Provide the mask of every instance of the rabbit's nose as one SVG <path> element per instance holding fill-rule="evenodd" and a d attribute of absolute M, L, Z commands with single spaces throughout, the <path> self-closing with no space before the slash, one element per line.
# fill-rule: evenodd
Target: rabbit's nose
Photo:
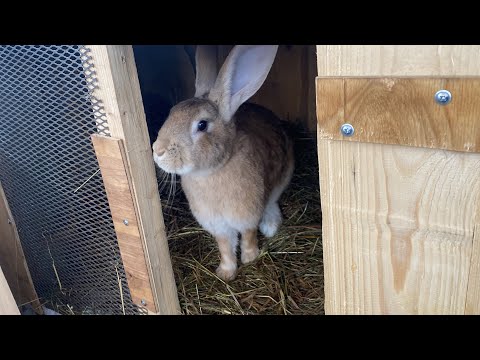
<path fill-rule="evenodd" d="M 168 142 L 159 140 L 157 140 L 153 145 L 153 150 L 157 155 L 158 156 L 162 156 L 166 151 L 168 146 Z"/>

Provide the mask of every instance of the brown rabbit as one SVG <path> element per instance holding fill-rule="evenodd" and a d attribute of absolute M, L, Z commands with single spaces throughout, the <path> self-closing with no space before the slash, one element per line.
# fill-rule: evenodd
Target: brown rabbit
<path fill-rule="evenodd" d="M 270 111 L 258 105 L 243 103 L 256 93 L 263 83 L 273 63 L 278 47 L 269 45 L 256 46 L 250 45 L 238 45 L 229 54 L 217 77 L 215 49 L 211 46 L 198 46 L 196 54 L 197 77 L 195 97 L 181 102 L 172 108 L 153 145 L 153 155 L 155 163 L 164 171 L 181 175 L 181 183 L 193 214 L 202 227 L 211 233 L 217 241 L 221 256 L 221 262 L 215 273 L 225 281 L 234 279 L 237 271 L 236 250 L 240 233 L 241 263 L 251 262 L 258 256 L 257 227 L 267 237 L 274 236 L 283 219 L 277 202 L 290 181 L 294 167 L 293 144 L 282 128 L 280 120 Z"/>

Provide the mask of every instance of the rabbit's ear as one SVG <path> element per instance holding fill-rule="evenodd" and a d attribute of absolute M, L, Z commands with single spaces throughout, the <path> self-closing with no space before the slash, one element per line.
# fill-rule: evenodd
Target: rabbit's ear
<path fill-rule="evenodd" d="M 229 121 L 242 103 L 246 101 L 256 93 L 262 85 L 266 78 L 274 61 L 278 49 L 278 45 L 237 45 L 230 53 L 221 69 L 214 86 L 209 95 L 210 99 L 218 104 L 220 112 L 224 119 Z"/>
<path fill-rule="evenodd" d="M 196 64 L 195 97 L 203 97 L 207 95 L 213 87 L 218 73 L 217 68 L 217 45 L 197 45 L 195 58 Z"/>

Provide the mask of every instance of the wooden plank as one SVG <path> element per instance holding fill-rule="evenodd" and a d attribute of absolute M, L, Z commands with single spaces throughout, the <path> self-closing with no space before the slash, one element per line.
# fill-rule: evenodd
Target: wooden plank
<path fill-rule="evenodd" d="M 161 314 L 180 314 L 180 308 L 178 298 L 164 225 L 163 217 L 146 122 L 132 47 L 128 46 L 106 45 L 89 45 L 99 85 L 94 94 L 103 104 L 110 132 L 113 137 L 123 140 L 129 172 L 131 176 L 131 185 L 140 235 L 142 240 L 156 311 Z"/>
<path fill-rule="evenodd" d="M 342 76 L 351 77 L 358 76 L 362 77 L 377 76 L 387 77 L 406 76 L 442 76 L 446 77 L 461 76 L 480 76 L 480 45 L 474 45 L 317 45 L 317 56 L 318 76 L 331 76 L 335 77 Z"/>
<path fill-rule="evenodd" d="M 470 263 L 478 262 L 478 244 L 473 242 L 477 207 L 480 200 L 480 154 L 472 154 L 421 148 L 330 140 L 318 140 L 318 153 L 320 168 L 320 187 L 322 203 L 325 284 L 325 309 L 327 314 L 464 314 L 468 288 L 477 286 L 476 291 L 468 289 L 471 299 L 478 294 L 478 277 L 469 282 Z M 478 312 L 478 307 L 470 307 L 467 312 Z"/>
<path fill-rule="evenodd" d="M 126 158 L 121 140 L 94 134 L 92 139 L 102 176 L 122 258 L 133 303 L 139 304 L 146 303 L 147 310 L 156 311 L 153 293 L 151 287 L 143 245 L 138 225 L 137 216 L 131 189 Z M 123 222 L 127 220 L 128 226 Z"/>
<path fill-rule="evenodd" d="M 0 268 L 0 315 L 20 315 L 19 311 L 14 298 L 11 292 L 8 284 L 1 267 Z"/>
<path fill-rule="evenodd" d="M 307 109 L 308 84 L 306 80 L 307 72 L 305 47 L 298 45 L 281 45 L 277 52 L 276 58 L 268 75 L 264 83 L 257 93 L 251 99 L 252 102 L 266 106 L 278 116 L 285 120 L 293 122 L 300 122 L 308 120 Z"/>
<path fill-rule="evenodd" d="M 477 100 L 480 96 L 480 78 L 430 78 L 426 79 L 376 78 L 317 78 L 318 102 L 318 119 L 321 130 L 320 135 L 324 139 L 406 145 L 469 152 L 480 152 L 480 104 Z M 439 105 L 434 100 L 434 94 L 441 89 L 448 89 L 452 94 L 452 102 L 446 105 Z M 340 127 L 346 121 L 355 127 L 354 137 L 346 137 L 341 134 Z M 325 112 L 325 106 L 331 107 L 330 111 Z"/>
<path fill-rule="evenodd" d="M 4 270 L 4 275 L 9 285 L 16 303 L 20 306 L 26 304 L 30 304 L 35 311 L 39 314 L 43 314 L 42 306 L 38 299 L 25 258 L 23 250 L 13 216 L 10 210 L 2 184 L 0 183 L 0 267 Z"/>
<path fill-rule="evenodd" d="M 307 108 L 307 122 L 309 130 L 315 135 L 317 127 L 316 94 L 316 82 L 315 80 L 317 76 L 316 55 L 316 46 L 310 44 L 307 48 L 306 61 L 308 70 L 307 75 L 306 82 L 308 89 L 308 94 L 306 98 Z"/>
<path fill-rule="evenodd" d="M 465 314 L 472 315 L 476 315 L 480 314 L 480 245 L 480 215 L 477 215 L 477 220 L 474 229 L 473 242 L 472 246 L 473 246 L 470 264 L 470 270 L 468 279 L 468 283 L 467 298 L 465 309 Z M 480 211 L 480 204 L 478 207 Z"/>

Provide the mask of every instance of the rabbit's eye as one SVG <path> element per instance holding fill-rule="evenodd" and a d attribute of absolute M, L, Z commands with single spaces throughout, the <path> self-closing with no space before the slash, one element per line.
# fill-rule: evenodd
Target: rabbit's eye
<path fill-rule="evenodd" d="M 208 128 L 207 127 L 208 124 L 206 120 L 201 120 L 198 124 L 197 126 L 198 130 L 203 132 L 204 131 Z"/>

